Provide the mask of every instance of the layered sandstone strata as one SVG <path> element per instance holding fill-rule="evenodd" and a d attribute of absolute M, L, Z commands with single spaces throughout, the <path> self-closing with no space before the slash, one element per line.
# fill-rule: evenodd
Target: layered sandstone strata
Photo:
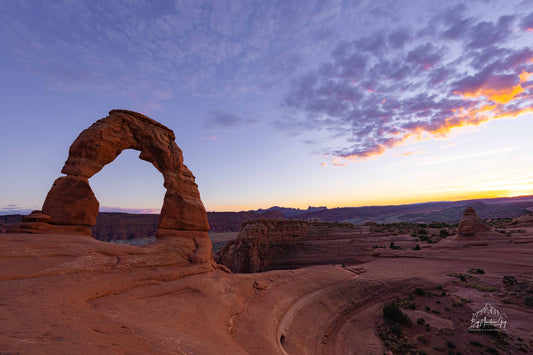
<path fill-rule="evenodd" d="M 236 239 L 228 242 L 216 255 L 217 262 L 224 265 L 234 272 L 255 272 L 283 268 L 292 268 L 300 266 L 297 262 L 309 263 L 309 261 L 301 261 L 305 258 L 315 259 L 310 264 L 319 264 L 324 263 L 326 259 L 320 259 L 314 251 L 315 247 L 308 242 L 331 238 L 333 236 L 340 235 L 352 232 L 355 227 L 349 223 L 330 223 L 314 221 L 258 219 L 243 222 L 241 230 Z"/>
<path fill-rule="evenodd" d="M 467 237 L 472 237 L 478 234 L 483 233 L 491 232 L 491 228 L 482 221 L 477 215 L 474 209 L 470 207 L 467 207 L 464 212 L 463 216 L 458 226 L 458 232 L 460 236 Z"/>

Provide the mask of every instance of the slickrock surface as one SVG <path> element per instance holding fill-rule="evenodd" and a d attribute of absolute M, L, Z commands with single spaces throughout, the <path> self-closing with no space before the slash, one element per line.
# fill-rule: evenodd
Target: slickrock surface
<path fill-rule="evenodd" d="M 491 228 L 482 221 L 477 215 L 474 209 L 468 206 L 465 210 L 462 218 L 458 226 L 458 232 L 460 236 L 467 237 L 473 237 L 479 234 L 490 232 Z"/>
<path fill-rule="evenodd" d="M 355 266 L 316 266 L 293 270 L 279 270 L 256 274 L 231 274 L 215 270 L 212 264 L 192 265 L 180 251 L 185 249 L 170 244 L 186 242 L 183 238 L 158 239 L 154 244 L 143 246 L 118 245 L 74 235 L 0 234 L 0 352 L 28 354 L 334 354 L 381 354 L 389 351 L 377 330 L 383 319 L 383 305 L 397 299 L 410 299 L 416 287 L 432 291 L 433 295 L 415 296 L 416 310 L 402 308 L 413 324 L 403 330 L 411 340 L 423 335 L 426 343 L 415 342 L 419 349 L 431 353 L 451 342 L 461 353 L 475 353 L 494 345 L 497 340 L 489 335 L 468 333 L 471 315 L 488 303 L 507 315 L 506 346 L 500 353 L 520 354 L 518 342 L 530 351 L 533 347 L 533 310 L 505 291 L 502 281 L 503 275 L 511 275 L 519 281 L 530 280 L 533 228 L 525 231 L 504 240 L 489 240 L 483 245 L 449 237 L 436 244 L 429 244 L 421 250 L 391 250 L 367 263 Z M 466 270 L 482 267 L 486 274 L 476 276 L 476 284 Z M 496 290 L 489 292 L 471 287 L 483 282 Z M 458 273 L 465 273 L 466 282 L 453 277 Z M 482 344 L 481 349 L 470 344 L 474 341 Z M 421 318 L 425 320 L 424 326 L 416 322 Z"/>

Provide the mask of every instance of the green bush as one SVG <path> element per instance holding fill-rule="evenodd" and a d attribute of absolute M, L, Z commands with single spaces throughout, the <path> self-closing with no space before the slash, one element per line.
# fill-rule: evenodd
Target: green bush
<path fill-rule="evenodd" d="M 415 290 L 415 294 L 419 296 L 424 296 L 426 295 L 426 291 L 424 289 L 416 287 Z"/>
<path fill-rule="evenodd" d="M 503 278 L 503 283 L 505 286 L 509 286 L 513 285 L 518 282 L 517 281 L 515 277 L 507 275 L 504 275 Z"/>
<path fill-rule="evenodd" d="M 483 269 L 477 268 L 472 268 L 467 271 L 467 272 L 471 274 L 485 274 L 485 271 Z"/>
<path fill-rule="evenodd" d="M 528 306 L 532 306 L 533 308 L 533 297 L 529 296 L 525 296 L 523 301 L 524 305 Z"/>
<path fill-rule="evenodd" d="M 446 346 L 450 349 L 455 349 L 456 347 L 455 345 L 452 341 L 448 340 L 446 342 Z"/>
<path fill-rule="evenodd" d="M 410 321 L 408 317 L 401 311 L 397 303 L 393 302 L 389 304 L 385 304 L 383 308 L 383 313 L 384 319 L 392 321 L 398 323 L 408 324 Z"/>
<path fill-rule="evenodd" d="M 391 241 L 390 244 L 390 249 L 400 249 L 399 247 L 395 245 L 393 241 Z"/>
<path fill-rule="evenodd" d="M 412 249 L 415 250 L 421 250 L 420 246 L 418 245 L 420 244 L 416 244 L 416 246 Z"/>

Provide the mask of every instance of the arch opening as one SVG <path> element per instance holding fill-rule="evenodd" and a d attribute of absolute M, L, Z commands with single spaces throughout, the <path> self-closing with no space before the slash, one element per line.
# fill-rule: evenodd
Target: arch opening
<path fill-rule="evenodd" d="M 103 241 L 118 244 L 143 245 L 150 244 L 156 240 L 155 234 L 164 195 L 163 179 L 160 174 L 154 174 L 153 166 L 138 158 L 139 152 L 131 149 L 126 149 L 120 153 L 113 162 L 108 164 L 98 173 L 89 179 L 90 185 L 100 205 L 96 223 L 91 229 L 93 238 Z"/>

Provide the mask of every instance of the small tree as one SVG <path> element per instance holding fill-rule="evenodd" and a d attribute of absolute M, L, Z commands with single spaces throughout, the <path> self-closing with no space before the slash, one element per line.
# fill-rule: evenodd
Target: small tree
<path fill-rule="evenodd" d="M 397 323 L 401 323 L 406 324 L 410 323 L 410 319 L 401 311 L 397 303 L 393 302 L 389 304 L 385 304 L 383 308 L 383 313 L 384 319 L 392 321 Z"/>

